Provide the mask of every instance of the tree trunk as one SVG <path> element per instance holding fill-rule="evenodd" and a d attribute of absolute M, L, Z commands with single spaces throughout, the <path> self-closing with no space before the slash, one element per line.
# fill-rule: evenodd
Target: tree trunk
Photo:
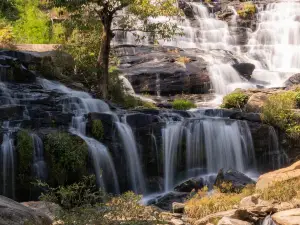
<path fill-rule="evenodd" d="M 107 99 L 108 95 L 109 75 L 109 63 L 110 47 L 111 41 L 113 37 L 113 34 L 111 30 L 111 24 L 112 22 L 113 21 L 109 20 L 105 22 L 102 37 L 101 41 L 101 45 L 97 63 L 98 69 L 97 78 L 98 78 L 100 90 L 104 99 Z"/>

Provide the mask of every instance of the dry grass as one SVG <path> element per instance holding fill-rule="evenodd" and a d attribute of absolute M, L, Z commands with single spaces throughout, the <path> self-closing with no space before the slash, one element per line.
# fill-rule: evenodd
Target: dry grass
<path fill-rule="evenodd" d="M 184 56 L 182 56 L 178 58 L 177 57 L 176 61 L 182 63 L 186 64 L 191 62 L 192 61 L 191 58 Z"/>
<path fill-rule="evenodd" d="M 217 189 L 215 189 L 213 194 L 207 196 L 207 190 L 202 190 L 187 202 L 185 207 L 185 211 L 188 216 L 192 218 L 199 219 L 211 214 L 219 212 L 226 211 L 231 209 L 241 201 L 241 199 L 254 193 L 254 185 L 249 185 L 240 193 L 222 193 Z"/>

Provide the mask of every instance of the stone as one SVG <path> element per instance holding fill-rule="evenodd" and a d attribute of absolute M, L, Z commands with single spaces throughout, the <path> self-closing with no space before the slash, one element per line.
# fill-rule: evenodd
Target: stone
<path fill-rule="evenodd" d="M 170 192 L 168 193 L 158 197 L 157 199 L 153 200 L 153 202 L 149 202 L 160 208 L 164 210 L 168 210 L 170 211 L 172 210 L 172 206 L 173 202 L 181 203 L 185 201 L 188 195 L 188 193 L 176 192 Z"/>
<path fill-rule="evenodd" d="M 184 222 L 183 221 L 179 219 L 173 218 L 172 220 L 171 218 L 170 224 L 175 225 L 184 225 Z"/>
<path fill-rule="evenodd" d="M 51 202 L 39 201 L 33 201 L 29 202 L 26 202 L 20 203 L 27 207 L 31 208 L 42 213 L 46 214 L 51 220 L 55 220 L 55 218 L 57 215 L 62 209 L 59 205 L 56 204 Z"/>
<path fill-rule="evenodd" d="M 262 93 L 255 93 L 252 95 L 250 97 L 246 105 L 245 106 L 245 110 L 248 112 L 258 113 L 261 112 L 262 108 L 266 102 L 268 98 L 268 94 L 264 93 L 260 92 Z"/>
<path fill-rule="evenodd" d="M 222 219 L 224 217 L 228 217 L 233 218 L 235 214 L 236 210 L 234 209 L 232 210 L 231 210 L 220 212 L 206 216 L 207 217 L 202 218 L 199 220 L 195 221 L 194 225 L 205 225 L 210 222 L 212 222 L 218 219 Z"/>
<path fill-rule="evenodd" d="M 242 173 L 238 171 L 231 169 L 224 171 L 222 168 L 218 173 L 215 183 L 215 186 L 219 187 L 221 190 L 222 191 L 226 192 L 231 191 L 236 192 L 234 191 L 239 191 L 247 185 L 251 184 L 255 184 L 255 180 L 254 182 L 253 180 Z M 231 185 L 230 190 L 224 189 L 222 186 L 223 183 L 231 183 L 232 187 Z"/>
<path fill-rule="evenodd" d="M 232 66 L 240 75 L 248 80 L 250 80 L 252 74 L 255 68 L 255 65 L 250 63 L 236 63 L 238 64 L 233 64 Z"/>
<path fill-rule="evenodd" d="M 249 222 L 236 219 L 235 219 L 228 217 L 223 217 L 218 223 L 217 225 L 251 225 L 251 223 L 249 223 Z"/>
<path fill-rule="evenodd" d="M 300 73 L 296 73 L 298 74 L 295 74 L 290 77 L 284 82 L 284 86 L 285 86 L 287 90 L 291 89 L 291 87 L 295 85 L 299 85 L 300 83 Z"/>
<path fill-rule="evenodd" d="M 184 207 L 186 206 L 182 203 L 174 202 L 172 204 L 172 209 L 173 213 L 183 213 L 184 211 Z"/>
<path fill-rule="evenodd" d="M 273 216 L 272 214 L 272 218 L 277 225 L 300 225 L 300 208 L 295 208 L 297 209 L 286 210 L 288 211 L 283 211 L 276 213 Z"/>
<path fill-rule="evenodd" d="M 193 189 L 197 191 L 198 190 L 204 187 L 204 183 L 202 179 L 200 178 L 196 179 L 198 178 L 192 178 L 178 185 L 174 188 L 175 191 L 182 192 L 191 192 Z"/>
<path fill-rule="evenodd" d="M 38 211 L 32 209 L 12 200 L 3 196 L 0 196 L 0 225 L 18 225 L 22 224 L 43 225 L 51 225 L 52 223 L 51 219 L 45 214 Z"/>
<path fill-rule="evenodd" d="M 298 161 L 288 167 L 277 170 L 261 175 L 258 180 L 256 184 L 256 189 L 258 190 L 262 190 L 266 188 L 271 187 L 275 182 L 282 181 L 286 181 L 295 178 L 299 178 L 300 176 L 300 161 Z"/>

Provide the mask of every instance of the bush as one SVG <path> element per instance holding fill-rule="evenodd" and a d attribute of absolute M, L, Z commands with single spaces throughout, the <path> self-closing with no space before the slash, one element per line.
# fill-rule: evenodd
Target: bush
<path fill-rule="evenodd" d="M 172 105 L 173 109 L 182 110 L 187 110 L 192 108 L 196 108 L 196 105 L 192 102 L 188 100 L 182 99 L 175 99 L 172 103 Z"/>
<path fill-rule="evenodd" d="M 263 108 L 262 118 L 265 122 L 278 127 L 283 130 L 287 132 L 292 137 L 297 137 L 300 133 L 298 122 L 299 118 L 298 118 L 297 114 L 294 113 L 293 109 L 296 108 L 299 100 L 299 92 L 291 91 L 285 91 L 287 92 L 278 93 L 270 96 L 267 101 Z"/>
<path fill-rule="evenodd" d="M 191 58 L 184 56 L 182 56 L 178 58 L 177 57 L 176 61 L 182 63 L 186 64 L 190 62 L 191 62 Z"/>
<path fill-rule="evenodd" d="M 241 9 L 237 11 L 238 15 L 243 18 L 248 18 L 253 16 L 256 12 L 256 8 L 255 4 L 254 4 L 251 2 L 246 2 L 242 4 L 242 8 Z"/>
<path fill-rule="evenodd" d="M 227 95 L 223 98 L 223 102 L 221 106 L 221 108 L 226 108 L 230 109 L 231 108 L 237 108 L 241 109 L 244 108 L 244 107 L 247 102 L 249 98 L 250 97 L 246 94 L 240 91 L 235 91 Z"/>
<path fill-rule="evenodd" d="M 300 187 L 300 178 L 295 178 L 297 179 L 292 179 L 290 180 L 277 182 L 275 183 L 271 186 L 260 191 L 258 192 L 261 194 L 261 198 L 265 200 L 273 200 L 281 202 L 286 202 L 291 200 L 296 197 L 298 198 L 300 197 L 299 193 Z"/>
<path fill-rule="evenodd" d="M 103 125 L 101 120 L 93 120 L 92 123 L 92 133 L 93 137 L 94 137 L 99 140 L 103 139 L 104 131 Z"/>
<path fill-rule="evenodd" d="M 232 209 L 234 205 L 238 204 L 241 200 L 241 199 L 254 193 L 254 185 L 250 185 L 245 187 L 242 192 L 238 194 L 234 193 L 222 193 L 217 189 L 214 190 L 213 194 L 209 195 L 207 192 L 208 189 L 203 189 L 197 193 L 194 197 L 187 201 L 185 208 L 185 211 L 188 216 L 192 218 L 199 219 L 211 214 Z"/>
<path fill-rule="evenodd" d="M 71 134 L 58 132 L 47 135 L 45 143 L 45 153 L 47 162 L 50 170 L 49 173 L 49 182 L 51 186 L 62 185 L 73 183 L 81 179 L 87 172 L 88 151 L 88 147 L 84 141 L 80 138 Z"/>
<path fill-rule="evenodd" d="M 14 41 L 13 32 L 13 27 L 9 24 L 5 23 L 4 21 L 0 21 L 0 44 L 5 46 L 9 46 L 12 45 L 13 41 Z"/>

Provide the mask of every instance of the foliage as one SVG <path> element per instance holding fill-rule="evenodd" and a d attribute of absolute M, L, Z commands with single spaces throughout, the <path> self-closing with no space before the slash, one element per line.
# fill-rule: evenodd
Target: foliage
<path fill-rule="evenodd" d="M 65 42 L 66 38 L 66 30 L 64 26 L 60 23 L 55 23 L 55 25 L 54 23 L 52 27 L 51 38 L 51 42 L 57 44 L 63 44 Z"/>
<path fill-rule="evenodd" d="M 286 202 L 291 200 L 296 197 L 299 198 L 300 196 L 299 189 L 300 191 L 300 179 L 298 178 L 294 178 L 296 179 L 291 179 L 289 180 L 276 182 L 272 185 L 258 192 L 261 194 L 261 198 L 265 200 L 273 200 L 281 202 Z"/>
<path fill-rule="evenodd" d="M 182 56 L 178 58 L 177 57 L 176 61 L 182 63 L 186 64 L 190 62 L 191 62 L 191 58 L 184 56 Z"/>
<path fill-rule="evenodd" d="M 256 7 L 254 3 L 252 2 L 245 2 L 242 4 L 242 8 L 237 11 L 238 15 L 243 18 L 248 18 L 252 16 L 256 13 Z"/>
<path fill-rule="evenodd" d="M 207 193 L 208 188 L 200 190 L 194 197 L 187 201 L 185 208 L 186 213 L 189 217 L 199 219 L 211 214 L 232 209 L 234 205 L 238 204 L 242 198 L 253 194 L 255 186 L 251 185 L 244 188 L 241 193 L 221 193 L 219 189 L 215 189 L 211 195 Z"/>
<path fill-rule="evenodd" d="M 13 21 L 17 19 L 18 19 L 18 11 L 16 7 L 16 0 L 1 0 L 0 5 L 0 20 L 3 19 L 5 19 L 9 21 Z"/>
<path fill-rule="evenodd" d="M 47 135 L 45 143 L 45 151 L 47 162 L 50 168 L 49 181 L 52 186 L 68 184 L 72 183 L 81 179 L 82 176 L 86 174 L 87 167 L 88 153 L 88 148 L 86 144 L 83 140 L 76 136 L 66 133 L 59 132 Z"/>
<path fill-rule="evenodd" d="M 0 43 L 6 46 L 6 45 L 10 45 L 12 44 L 14 39 L 13 32 L 13 28 L 10 24 L 6 23 L 5 22 L 0 20 Z"/>
<path fill-rule="evenodd" d="M 93 137 L 94 137 L 99 140 L 103 139 L 104 134 L 104 130 L 103 125 L 101 120 L 93 120 L 92 123 L 92 133 Z"/>
<path fill-rule="evenodd" d="M 15 22 L 14 27 L 14 33 L 16 40 L 16 42 L 24 44 L 44 44 L 49 43 L 50 39 L 50 21 L 46 14 L 44 13 L 38 8 L 39 4 L 39 0 L 18 0 L 16 4 L 17 9 L 19 10 L 19 14 L 20 18 Z"/>
<path fill-rule="evenodd" d="M 192 102 L 188 100 L 182 99 L 176 99 L 172 102 L 172 106 L 174 109 L 181 110 L 187 110 L 192 108 L 196 108 L 196 105 Z"/>
<path fill-rule="evenodd" d="M 287 92 L 278 93 L 270 96 L 267 101 L 263 108 L 262 118 L 265 122 L 278 127 L 287 132 L 292 137 L 297 137 L 300 133 L 300 128 L 298 124 L 299 119 L 296 113 L 292 110 L 297 107 L 299 99 L 299 92 L 291 91 L 285 91 Z"/>
<path fill-rule="evenodd" d="M 237 108 L 242 109 L 248 101 L 249 97 L 248 95 L 238 90 L 239 91 L 235 91 L 227 95 L 223 98 L 223 102 L 221 106 L 221 108 Z"/>

